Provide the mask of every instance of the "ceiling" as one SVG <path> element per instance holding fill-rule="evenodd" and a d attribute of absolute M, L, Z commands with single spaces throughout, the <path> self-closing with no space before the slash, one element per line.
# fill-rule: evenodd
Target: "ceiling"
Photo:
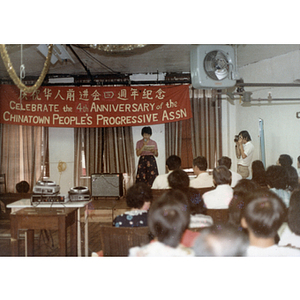
<path fill-rule="evenodd" d="M 88 70 L 93 75 L 109 74 L 114 75 L 124 74 L 171 73 L 176 73 L 181 74 L 190 72 L 190 44 L 162 44 L 156 45 L 152 44 L 132 50 L 112 53 L 98 50 L 82 44 L 65 45 L 68 52 L 74 61 L 74 63 L 70 60 L 57 62 L 49 68 L 48 74 L 69 75 L 87 75 Z M 237 63 L 238 67 L 254 63 L 261 60 L 266 59 L 300 49 L 300 45 L 295 44 L 287 45 L 282 44 L 274 45 L 265 45 L 259 44 L 255 45 L 249 44 L 234 45 L 237 55 Z M 38 44 L 30 44 L 28 45 L 23 45 L 22 55 L 26 76 L 39 76 L 43 68 L 45 57 L 37 49 Z M 15 44 L 6 46 L 9 56 L 18 76 L 21 62 L 21 45 Z M 10 79 L 1 58 L 0 60 L 0 79 Z"/>

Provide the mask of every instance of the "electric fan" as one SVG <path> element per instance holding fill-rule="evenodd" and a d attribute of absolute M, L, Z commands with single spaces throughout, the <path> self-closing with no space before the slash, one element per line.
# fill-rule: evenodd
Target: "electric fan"
<path fill-rule="evenodd" d="M 197 46 L 192 46 L 190 56 L 191 78 L 193 87 L 199 89 L 223 89 L 235 86 L 236 82 L 235 77 L 234 50 L 231 46 L 223 45 L 199 45 Z"/>

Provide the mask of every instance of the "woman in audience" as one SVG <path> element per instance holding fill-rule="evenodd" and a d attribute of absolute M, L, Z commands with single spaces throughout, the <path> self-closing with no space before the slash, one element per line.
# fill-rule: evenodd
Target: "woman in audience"
<path fill-rule="evenodd" d="M 238 230 L 242 231 L 243 229 L 241 225 L 241 216 L 242 212 L 247 204 L 247 198 L 246 196 L 250 193 L 260 188 L 258 184 L 255 182 L 251 180 L 245 179 L 241 179 L 238 183 L 234 188 L 233 197 L 229 205 L 229 216 L 228 223 L 238 228 Z"/>
<path fill-rule="evenodd" d="M 288 190 L 291 191 L 291 192 L 299 187 L 299 179 L 297 171 L 293 166 L 288 166 L 290 167 L 286 167 L 285 169 L 287 173 L 288 180 L 287 184 L 288 186 Z"/>
<path fill-rule="evenodd" d="M 185 193 L 188 199 L 190 210 L 190 221 L 189 228 L 196 228 L 211 226 L 213 223 L 213 219 L 209 216 L 205 215 L 207 210 L 205 204 L 199 191 L 194 188 L 188 186 L 190 181 L 188 176 L 186 172 L 181 169 L 177 169 L 172 172 L 168 177 L 169 186 L 173 189 L 178 189 Z"/>
<path fill-rule="evenodd" d="M 291 195 L 290 200 L 290 204 L 288 210 L 287 223 L 284 223 L 282 227 L 280 228 L 279 233 L 280 239 L 278 245 L 281 246 L 288 246 L 295 247 L 300 249 L 300 190 L 295 190 Z"/>
<path fill-rule="evenodd" d="M 146 257 L 163 256 L 194 256 L 194 251 L 191 249 L 184 246 L 180 243 L 183 233 L 187 229 L 190 219 L 190 213 L 186 195 L 180 191 L 171 189 L 165 193 L 151 205 L 148 215 L 148 223 L 150 231 L 153 234 L 154 238 L 149 244 L 141 247 L 134 247 L 129 250 L 129 256 L 133 257 L 140 256 Z"/>
<path fill-rule="evenodd" d="M 116 217 L 113 221 L 113 226 L 118 227 L 129 227 L 148 226 L 147 221 L 147 215 L 150 205 L 152 201 L 152 191 L 150 187 L 145 183 L 140 182 L 136 183 L 128 189 L 126 196 L 126 200 L 127 206 L 132 209 Z"/>
<path fill-rule="evenodd" d="M 270 190 L 277 194 L 284 202 L 287 207 L 289 206 L 290 192 L 288 189 L 288 181 L 287 172 L 285 168 L 283 166 L 279 165 L 272 165 L 267 168 L 266 172 L 266 176 L 267 184 Z"/>
<path fill-rule="evenodd" d="M 256 160 L 252 162 L 252 181 L 256 182 L 257 184 L 263 188 L 267 188 L 266 177 L 266 173 L 265 168 L 262 161 L 260 160 Z"/>

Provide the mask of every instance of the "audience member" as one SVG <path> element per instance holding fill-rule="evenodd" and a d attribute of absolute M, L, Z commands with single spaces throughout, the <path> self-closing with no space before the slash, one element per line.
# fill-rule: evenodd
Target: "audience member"
<path fill-rule="evenodd" d="M 272 165 L 267 168 L 266 173 L 266 178 L 267 184 L 270 190 L 277 194 L 284 202 L 287 207 L 289 206 L 290 192 L 291 191 L 287 190 L 288 186 L 288 182 L 287 173 L 285 168 L 279 165 Z"/>
<path fill-rule="evenodd" d="M 171 173 L 173 171 L 181 168 L 181 159 L 179 156 L 175 155 L 172 155 L 168 157 L 166 161 L 166 165 L 167 173 L 165 174 L 158 175 L 155 179 L 152 186 L 152 189 L 166 189 L 170 188 L 169 185 L 168 181 L 168 177 Z"/>
<path fill-rule="evenodd" d="M 241 224 L 241 216 L 242 212 L 246 206 L 247 204 L 247 196 L 249 193 L 259 189 L 259 187 L 254 181 L 246 179 L 241 179 L 238 183 L 233 190 L 233 197 L 229 204 L 228 211 L 229 214 L 228 223 L 238 228 L 238 230 L 243 231 Z"/>
<path fill-rule="evenodd" d="M 263 162 L 260 160 L 256 160 L 252 162 L 252 181 L 256 182 L 259 186 L 263 188 L 267 188 L 266 177 L 266 171 Z"/>
<path fill-rule="evenodd" d="M 281 198 L 271 191 L 265 190 L 259 190 L 248 194 L 248 203 L 243 212 L 241 222 L 242 226 L 248 230 L 250 244 L 247 250 L 247 256 L 300 256 L 300 251 L 292 248 L 279 246 L 275 244 L 275 238 L 279 229 L 284 221 L 286 214 L 286 207 Z"/>
<path fill-rule="evenodd" d="M 148 223 L 150 231 L 153 234 L 154 238 L 149 244 L 141 247 L 134 247 L 129 250 L 129 256 L 145 256 L 149 257 L 160 256 L 194 256 L 194 251 L 191 249 L 184 246 L 180 243 L 184 231 L 188 228 L 190 217 L 189 207 L 186 195 L 180 191 L 171 189 L 165 193 L 151 205 L 148 215 Z"/>
<path fill-rule="evenodd" d="M 293 166 L 287 166 L 289 167 L 285 167 L 285 169 L 287 173 L 287 182 L 288 190 L 291 191 L 291 192 L 299 187 L 299 179 L 297 171 Z"/>
<path fill-rule="evenodd" d="M 231 187 L 234 187 L 237 183 L 238 181 L 242 179 L 242 176 L 236 172 L 232 171 L 231 168 L 232 162 L 230 158 L 226 156 L 222 156 L 218 161 L 218 165 L 220 166 L 223 165 L 227 167 L 231 173 Z"/>
<path fill-rule="evenodd" d="M 231 179 L 231 174 L 227 167 L 223 166 L 219 166 L 213 169 L 213 180 L 216 187 L 214 190 L 204 193 L 203 198 L 205 204 L 208 209 L 227 209 L 230 202 L 233 196 L 233 190 L 231 186 L 230 187 Z"/>
<path fill-rule="evenodd" d="M 280 229 L 281 233 L 279 233 L 280 239 L 278 245 L 281 246 L 289 246 L 293 247 L 298 248 L 300 249 L 300 190 L 295 190 L 291 195 L 290 200 L 290 204 L 288 209 L 287 224 L 286 221 Z"/>
<path fill-rule="evenodd" d="M 193 248 L 196 256 L 203 256 L 207 257 L 212 256 L 221 257 L 246 256 L 248 245 L 249 247 L 249 241 L 247 235 L 243 232 L 238 231 L 234 226 L 228 225 L 223 225 L 221 230 L 216 225 L 209 227 L 202 230 L 200 235 L 196 239 Z"/>
<path fill-rule="evenodd" d="M 116 217 L 113 221 L 113 226 L 118 227 L 127 227 L 148 226 L 147 219 L 147 215 L 150 205 L 152 201 L 152 192 L 150 187 L 146 183 L 140 182 L 136 183 L 129 188 L 126 195 L 126 200 L 127 206 L 131 208 L 131 210 L 124 213 Z"/>
<path fill-rule="evenodd" d="M 292 166 L 293 160 L 288 154 L 281 154 L 279 157 L 278 162 L 277 160 L 277 164 L 283 166 L 281 167 L 285 167 Z"/>
<path fill-rule="evenodd" d="M 207 160 L 204 156 L 199 156 L 193 159 L 193 167 L 194 173 L 197 177 L 193 179 L 190 181 L 190 187 L 199 188 L 214 187 L 212 175 L 210 175 L 207 171 Z"/>
<path fill-rule="evenodd" d="M 189 228 L 202 227 L 211 226 L 213 223 L 213 219 L 209 216 L 206 215 L 206 207 L 200 193 L 197 189 L 189 187 L 189 178 L 186 172 L 180 169 L 177 169 L 171 173 L 168 178 L 169 186 L 173 189 L 178 189 L 185 193 L 187 197 L 189 203 L 190 211 L 190 221 Z"/>

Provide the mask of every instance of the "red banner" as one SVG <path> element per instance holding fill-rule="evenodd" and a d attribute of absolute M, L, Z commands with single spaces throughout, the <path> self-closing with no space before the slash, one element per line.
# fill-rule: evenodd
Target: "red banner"
<path fill-rule="evenodd" d="M 188 85 L 150 86 L 89 87 L 53 86 L 48 86 L 40 87 L 33 95 L 20 94 L 20 90 L 15 85 L 0 85 L 0 123 L 36 126 L 61 127 L 105 127 L 136 126 L 158 124 L 190 119 L 192 117 Z"/>

